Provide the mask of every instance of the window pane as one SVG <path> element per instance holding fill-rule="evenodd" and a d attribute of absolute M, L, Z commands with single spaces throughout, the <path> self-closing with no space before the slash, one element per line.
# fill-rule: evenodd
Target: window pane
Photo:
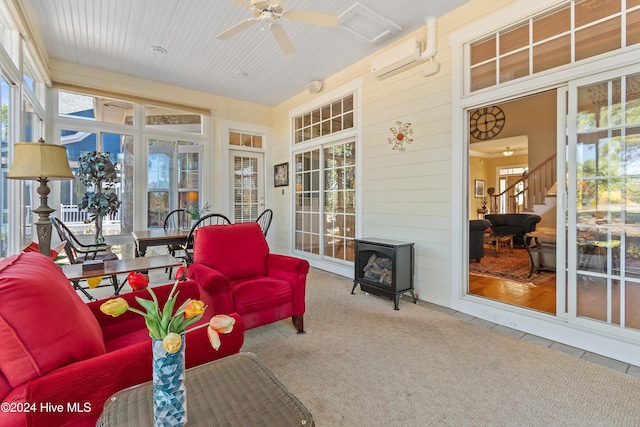
<path fill-rule="evenodd" d="M 154 191 L 148 193 L 148 220 L 147 222 L 149 227 L 162 227 L 165 219 L 169 211 L 169 191 Z"/>
<path fill-rule="evenodd" d="M 198 153 L 180 153 L 178 161 L 178 185 L 179 189 L 197 189 L 199 186 L 199 157 Z"/>
<path fill-rule="evenodd" d="M 584 25 L 612 15 L 616 13 L 620 12 L 621 2 L 620 0 L 585 0 L 576 2 L 575 9 L 575 19 L 576 27 L 580 27 Z"/>
<path fill-rule="evenodd" d="M 569 6 L 562 9 L 537 19 L 533 20 L 533 42 L 535 43 L 546 39 L 550 37 L 558 35 L 571 30 L 571 10 Z"/>
<path fill-rule="evenodd" d="M 229 132 L 229 144 L 232 145 L 238 146 L 240 145 L 241 137 L 239 133 L 235 132 Z"/>
<path fill-rule="evenodd" d="M 569 34 L 556 39 L 534 46 L 533 51 L 533 72 L 536 73 L 570 63 L 571 59 L 571 38 Z"/>
<path fill-rule="evenodd" d="M 508 31 L 499 35 L 500 55 L 503 55 L 512 51 L 523 47 L 529 45 L 529 26 L 527 22 L 526 24 L 514 29 Z"/>
<path fill-rule="evenodd" d="M 202 116 L 198 114 L 172 109 L 149 106 L 145 106 L 145 126 L 148 128 L 166 131 L 194 133 L 197 134 L 203 134 L 202 125 Z"/>
<path fill-rule="evenodd" d="M 576 54 L 575 60 L 579 60 L 591 57 L 603 53 L 621 48 L 621 33 L 620 29 L 621 23 L 620 16 L 581 30 L 577 31 L 575 36 L 576 44 L 575 48 Z"/>
<path fill-rule="evenodd" d="M 344 112 L 352 111 L 354 108 L 353 95 L 350 95 L 343 98 L 343 104 Z"/>
<path fill-rule="evenodd" d="M 354 126 L 353 116 L 353 112 L 348 112 L 350 113 L 347 113 L 343 116 L 344 126 L 345 129 L 353 128 Z"/>
<path fill-rule="evenodd" d="M 479 63 L 483 62 L 496 57 L 496 41 L 495 36 L 485 41 L 471 45 L 471 65 L 475 65 Z"/>
<path fill-rule="evenodd" d="M 133 125 L 132 117 L 133 115 L 133 104 L 129 102 L 98 97 L 63 91 L 58 91 L 58 107 L 60 116 L 79 118 L 109 123 Z"/>
<path fill-rule="evenodd" d="M 492 61 L 488 63 L 471 69 L 471 90 L 473 91 L 481 89 L 492 86 L 496 84 L 496 61 Z"/>
<path fill-rule="evenodd" d="M 627 14 L 627 36 L 626 45 L 629 46 L 640 42 L 640 9 L 634 11 Z"/>
<path fill-rule="evenodd" d="M 8 160 L 9 134 L 11 121 L 10 118 L 11 111 L 10 104 L 10 86 L 3 76 L 0 81 L 1 108 L 2 112 L 1 119 L 2 133 L 1 137 L 2 157 L 1 167 L 2 176 L 5 177 L 8 171 L 10 165 Z M 5 258 L 8 254 L 8 247 L 7 243 L 11 234 L 12 236 L 14 232 L 8 228 L 9 217 L 8 216 L 9 209 L 8 200 L 8 180 L 3 178 L 1 182 L 0 193 L 2 206 L 2 210 L 0 216 L 0 258 Z M 21 215 L 29 216 L 29 212 L 21 212 Z"/>
<path fill-rule="evenodd" d="M 253 135 L 252 138 L 252 146 L 255 148 L 262 148 L 262 137 L 258 135 Z"/>
<path fill-rule="evenodd" d="M 500 59 L 500 83 L 516 79 L 525 76 L 529 75 L 529 53 L 527 49 L 514 54 L 509 55 Z"/>

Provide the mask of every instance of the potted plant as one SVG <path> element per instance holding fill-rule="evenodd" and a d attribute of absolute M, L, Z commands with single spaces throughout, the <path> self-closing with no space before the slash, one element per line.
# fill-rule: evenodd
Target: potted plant
<path fill-rule="evenodd" d="M 80 210 L 86 209 L 90 216 L 89 221 L 95 221 L 95 241 L 98 245 L 104 243 L 102 223 L 104 217 L 111 214 L 115 214 L 119 208 L 121 203 L 115 190 L 115 186 L 117 181 L 117 174 L 116 163 L 112 162 L 108 153 L 92 151 L 84 154 L 79 157 L 79 166 L 75 176 L 86 186 L 87 190 L 78 206 Z"/>
<path fill-rule="evenodd" d="M 210 204 L 207 202 L 201 209 L 197 204 L 193 204 L 186 209 L 187 212 L 190 216 L 192 224 L 193 225 L 196 221 L 200 219 L 202 215 L 210 210 Z"/>

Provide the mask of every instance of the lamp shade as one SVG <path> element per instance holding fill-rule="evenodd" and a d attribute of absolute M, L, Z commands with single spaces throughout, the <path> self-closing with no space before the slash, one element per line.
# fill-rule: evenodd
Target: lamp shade
<path fill-rule="evenodd" d="M 61 145 L 49 144 L 43 142 L 33 143 L 25 142 L 15 143 L 14 152 L 14 158 L 10 169 L 7 174 L 7 178 L 14 179 L 32 179 L 36 180 L 41 178 L 56 179 L 74 179 L 74 176 L 69 165 L 65 147 Z"/>

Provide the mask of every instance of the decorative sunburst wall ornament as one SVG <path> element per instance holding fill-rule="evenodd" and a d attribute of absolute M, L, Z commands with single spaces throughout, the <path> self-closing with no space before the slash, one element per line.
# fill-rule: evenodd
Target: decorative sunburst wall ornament
<path fill-rule="evenodd" d="M 406 123 L 403 125 L 401 121 L 396 121 L 397 127 L 389 128 L 393 135 L 394 136 L 387 139 L 390 144 L 394 144 L 393 150 L 405 151 L 404 143 L 409 144 L 414 140 L 408 136 L 413 135 L 413 131 L 410 127 L 412 123 Z"/>

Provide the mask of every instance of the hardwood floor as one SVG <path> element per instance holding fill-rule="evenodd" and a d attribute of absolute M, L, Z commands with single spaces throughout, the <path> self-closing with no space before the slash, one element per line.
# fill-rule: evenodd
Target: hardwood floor
<path fill-rule="evenodd" d="M 510 281 L 495 277 L 489 277 L 473 274 L 469 274 L 469 293 L 478 296 L 556 315 L 556 286 L 555 275 L 547 281 L 537 285 L 528 284 Z M 583 279 L 578 285 L 577 316 L 614 324 L 620 324 L 620 288 L 617 282 L 612 284 L 609 296 L 606 284 L 597 282 L 593 283 Z M 625 306 L 625 324 L 626 328 L 640 329 L 640 311 L 634 308 L 640 304 L 640 285 L 627 282 L 625 290 L 625 298 L 627 302 Z M 606 302 L 610 298 L 611 302 L 610 318 L 609 322 Z"/>
<path fill-rule="evenodd" d="M 523 283 L 505 280 L 500 278 L 483 276 L 473 274 L 469 274 L 469 293 L 473 295 L 479 296 L 517 306 L 524 307 L 552 314 L 556 314 L 556 286 L 555 275 L 549 280 L 537 285 Z"/>

